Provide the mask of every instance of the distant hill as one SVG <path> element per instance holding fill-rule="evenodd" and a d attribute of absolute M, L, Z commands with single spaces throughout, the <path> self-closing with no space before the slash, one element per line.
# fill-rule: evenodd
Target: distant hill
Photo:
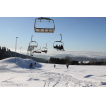
<path fill-rule="evenodd" d="M 78 58 L 78 56 L 74 57 L 75 56 L 71 56 L 68 54 L 66 54 L 72 58 L 72 60 L 81 61 L 94 61 L 92 62 L 105 61 L 106 63 L 106 58 L 101 58 L 97 57 L 99 58 L 94 58 L 83 56 L 84 57 L 79 56 Z M 64 54 L 60 55 L 56 55 L 53 57 L 60 58 L 65 58 L 66 55 L 62 55 Z"/>
<path fill-rule="evenodd" d="M 39 58 L 33 57 L 30 58 L 34 60 L 37 62 L 45 63 L 46 61 L 46 59 Z M 31 57 L 23 54 L 21 54 L 21 58 L 26 59 Z M 11 51 L 11 57 L 15 57 L 15 52 Z M 16 51 L 16 57 L 20 57 L 20 53 L 17 53 Z"/>
<path fill-rule="evenodd" d="M 84 56 L 83 57 L 79 56 L 78 58 L 78 56 L 74 57 L 75 56 L 71 56 L 68 54 L 66 54 L 72 58 L 72 60 L 81 61 L 91 61 L 95 62 L 102 61 L 106 62 L 106 58 L 98 58 L 100 57 L 96 58 L 92 58 Z M 45 63 L 47 60 L 46 61 L 47 57 L 48 56 L 42 56 L 42 58 L 36 57 L 31 57 L 32 59 L 38 62 Z M 56 55 L 52 57 L 60 58 L 61 60 L 61 58 L 65 58 L 66 55 L 62 54 L 63 55 L 59 54 L 61 55 Z M 27 57 L 27 55 L 21 54 L 21 58 L 26 59 L 26 58 L 31 58 L 29 56 Z M 11 51 L 11 57 L 15 57 L 15 52 Z M 16 56 L 19 57 L 20 57 L 20 53 L 16 53 Z M 49 56 L 51 57 L 53 56 Z M 46 58 L 46 59 L 45 60 L 45 58 Z"/>

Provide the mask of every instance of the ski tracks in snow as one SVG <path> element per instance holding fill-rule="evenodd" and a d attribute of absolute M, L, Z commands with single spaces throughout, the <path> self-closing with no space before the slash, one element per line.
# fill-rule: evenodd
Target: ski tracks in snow
<path fill-rule="evenodd" d="M 52 72 L 44 72 L 41 76 L 42 79 L 42 76 L 45 80 L 40 79 L 40 81 L 43 81 L 44 83 L 43 87 L 94 87 L 101 86 L 101 83 L 88 81 L 79 80 L 75 78 L 70 75 L 68 75 Z"/>

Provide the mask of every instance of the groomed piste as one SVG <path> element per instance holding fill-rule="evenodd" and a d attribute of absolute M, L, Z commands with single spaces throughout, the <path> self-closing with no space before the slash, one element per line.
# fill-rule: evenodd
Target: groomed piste
<path fill-rule="evenodd" d="M 3 59 L 5 60 L 0 60 L 0 87 L 106 87 L 106 66 L 90 66 L 84 65 L 86 66 L 80 65 L 69 65 L 69 68 L 67 69 L 66 65 L 62 65 L 56 64 L 56 66 L 54 69 L 54 64 L 40 63 L 39 63 L 35 61 L 30 59 L 26 59 L 16 58 L 16 64 L 15 61 L 15 57 L 10 57 L 12 58 Z M 30 63 L 34 63 L 32 68 L 29 67 Z M 35 64 L 36 62 L 36 65 L 34 65 Z"/>

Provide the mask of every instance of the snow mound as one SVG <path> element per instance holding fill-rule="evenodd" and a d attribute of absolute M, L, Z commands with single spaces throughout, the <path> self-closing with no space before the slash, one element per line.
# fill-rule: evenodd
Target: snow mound
<path fill-rule="evenodd" d="M 16 60 L 16 64 L 22 68 L 29 68 L 30 63 L 33 63 L 33 69 L 34 67 L 38 68 L 41 68 L 43 66 L 39 63 L 37 63 L 36 61 L 29 59 L 24 59 L 17 57 Z M 5 64 L 15 64 L 15 57 L 10 57 L 12 58 L 7 58 L 0 61 L 0 63 Z M 36 62 L 36 66 L 35 65 Z"/>

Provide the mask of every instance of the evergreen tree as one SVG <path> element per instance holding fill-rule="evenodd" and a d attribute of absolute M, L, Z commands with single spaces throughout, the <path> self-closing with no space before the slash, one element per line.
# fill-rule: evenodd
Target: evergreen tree
<path fill-rule="evenodd" d="M 2 54 L 1 45 L 0 48 L 0 61 L 2 58 Z"/>

